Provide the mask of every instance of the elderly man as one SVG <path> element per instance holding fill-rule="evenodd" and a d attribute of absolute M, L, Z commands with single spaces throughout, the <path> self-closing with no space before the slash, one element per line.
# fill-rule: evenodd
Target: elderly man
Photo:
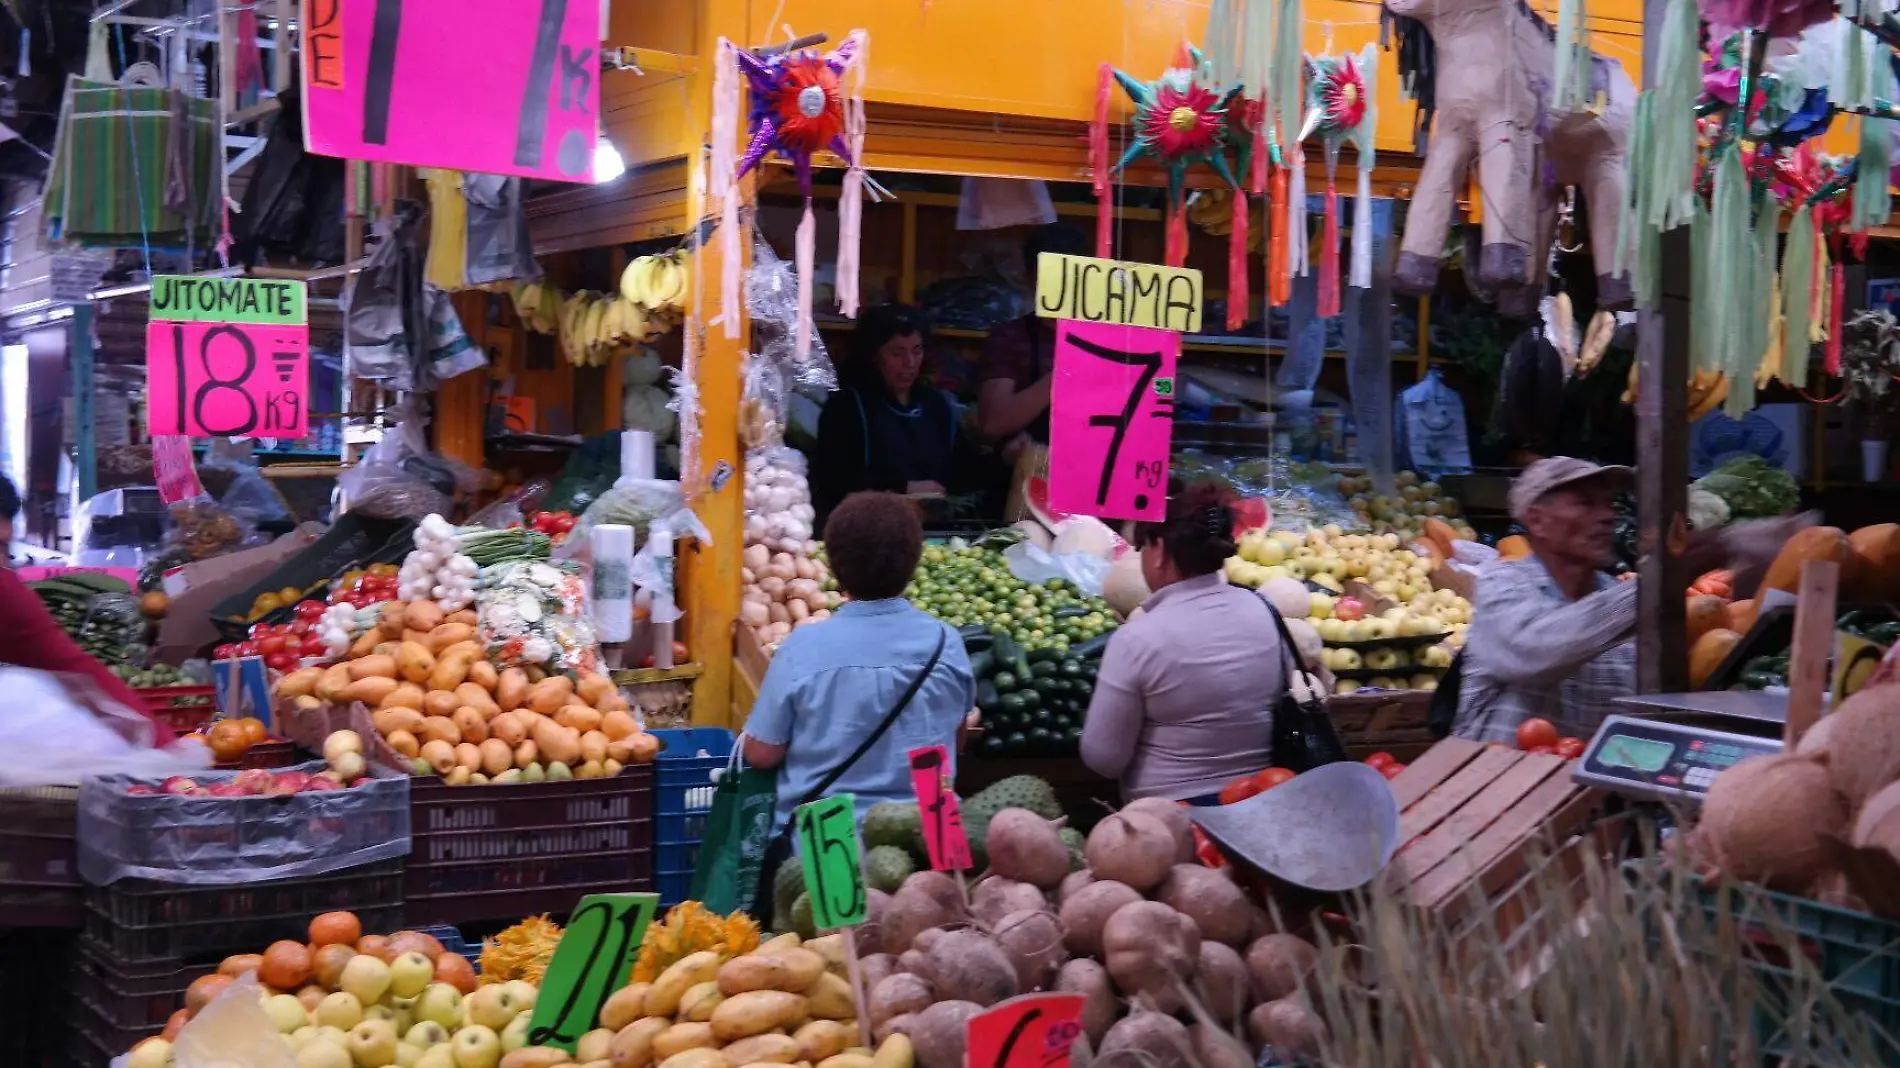
<path fill-rule="evenodd" d="M 1614 699 L 1635 693 L 1636 581 L 1619 581 L 1609 575 L 1615 526 L 1614 496 L 1632 480 L 1630 468 L 1601 466 L 1566 456 L 1534 462 L 1514 483 L 1509 498 L 1512 515 L 1523 527 L 1533 554 L 1520 560 L 1494 562 L 1480 575 L 1463 662 L 1463 677 L 1453 734 L 1466 739 L 1511 743 L 1521 722 L 1534 716 L 1550 720 L 1562 735 L 1589 738 L 1614 707 Z M 1719 566 L 1726 557 L 1742 569 L 1757 568 L 1793 530 L 1813 520 L 1808 516 L 1694 533 L 1682 554 L 1691 574 Z"/>

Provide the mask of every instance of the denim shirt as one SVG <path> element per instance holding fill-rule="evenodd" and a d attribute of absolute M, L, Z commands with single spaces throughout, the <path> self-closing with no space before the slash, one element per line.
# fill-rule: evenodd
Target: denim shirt
<path fill-rule="evenodd" d="M 826 621 L 799 628 L 786 638 L 770 663 L 744 732 L 764 743 L 789 747 L 779 771 L 776 827 L 784 828 L 792 809 L 827 775 L 846 760 L 883 719 L 929 660 L 940 634 L 945 640 L 939 662 L 886 734 L 826 792 L 854 794 L 858 818 L 875 802 L 913 799 L 907 753 L 913 748 L 941 744 L 950 751 L 954 765 L 957 731 L 975 703 L 975 682 L 961 640 L 952 628 L 901 599 L 847 602 Z"/>

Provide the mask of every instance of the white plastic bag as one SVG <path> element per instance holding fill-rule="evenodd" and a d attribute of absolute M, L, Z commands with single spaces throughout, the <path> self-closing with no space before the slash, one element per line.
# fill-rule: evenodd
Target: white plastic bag
<path fill-rule="evenodd" d="M 179 1032 L 171 1050 L 174 1068 L 294 1068 L 297 1060 L 263 1007 L 256 972 L 246 972 L 204 1007 Z"/>
<path fill-rule="evenodd" d="M 0 691 L 8 694 L 8 710 L 0 719 L 0 787 L 77 785 L 85 776 L 116 773 L 158 778 L 199 771 L 211 764 L 211 752 L 201 744 L 179 742 L 166 749 L 152 749 L 155 733 L 151 720 L 110 700 L 90 679 L 14 667 L 0 667 Z"/>
<path fill-rule="evenodd" d="M 1003 556 L 1012 574 L 1026 582 L 1035 583 L 1057 578 L 1070 582 L 1087 595 L 1093 597 L 1101 596 L 1105 578 L 1111 567 L 1110 562 L 1090 553 L 1052 554 L 1027 541 L 1023 541 L 1004 549 Z"/>

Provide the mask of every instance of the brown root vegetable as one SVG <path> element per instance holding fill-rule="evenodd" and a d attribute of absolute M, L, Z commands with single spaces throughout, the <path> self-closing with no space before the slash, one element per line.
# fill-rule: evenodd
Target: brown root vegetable
<path fill-rule="evenodd" d="M 919 885 L 914 885 L 923 874 L 939 874 L 919 872 L 910 877 L 887 904 L 879 923 L 881 948 L 886 952 L 902 954 L 911 949 L 920 934 L 960 918 L 961 909 L 947 907 L 930 891 Z"/>
<path fill-rule="evenodd" d="M 1279 933 L 1262 937 L 1250 945 L 1246 954 L 1245 963 L 1252 982 L 1255 1000 L 1265 1002 L 1284 998 L 1296 992 L 1317 963 L 1319 955 L 1316 946 L 1295 935 Z"/>
<path fill-rule="evenodd" d="M 989 937 L 973 930 L 942 931 L 922 949 L 927 959 L 928 979 L 939 996 L 947 1001 L 969 1002 L 986 1007 L 1016 995 L 1020 990 L 1015 967 L 1008 954 Z"/>
<path fill-rule="evenodd" d="M 1163 798 L 1151 797 L 1134 800 L 1124 805 L 1120 811 L 1148 815 L 1162 822 L 1173 833 L 1176 845 L 1175 860 L 1177 864 L 1193 863 L 1195 848 L 1192 821 L 1186 808 L 1175 802 Z"/>
<path fill-rule="evenodd" d="M 1057 905 L 1067 902 L 1068 898 L 1083 888 L 1096 881 L 1094 874 L 1086 868 L 1081 870 L 1071 872 L 1059 885 L 1056 894 Z"/>
<path fill-rule="evenodd" d="M 1222 1024 L 1234 1024 L 1242 1019 L 1251 1000 L 1248 995 L 1250 979 L 1244 960 L 1232 946 L 1211 940 L 1203 940 L 1200 947 L 1196 989 L 1208 1011 Z"/>
<path fill-rule="evenodd" d="M 1243 890 L 1224 875 L 1200 865 L 1182 864 L 1174 867 L 1156 894 L 1156 899 L 1186 916 L 1196 924 L 1203 937 L 1233 946 L 1245 946 L 1251 923 L 1250 904 Z"/>
<path fill-rule="evenodd" d="M 992 936 L 1014 965 L 1019 987 L 1023 991 L 1037 990 L 1045 986 L 1057 968 L 1067 959 L 1062 928 L 1056 917 L 1044 909 L 1026 909 L 1011 913 L 994 926 Z"/>
<path fill-rule="evenodd" d="M 1103 819 L 1088 836 L 1085 849 L 1086 862 L 1098 879 L 1118 881 L 1144 894 L 1164 882 L 1174 862 L 1176 846 L 1172 831 L 1158 819 L 1142 813 L 1117 812 Z"/>
<path fill-rule="evenodd" d="M 901 1034 L 910 1035 L 920 1019 L 916 1014 L 903 1014 L 889 1019 L 882 1024 L 873 1027 L 873 1037 L 881 1046 L 891 1034 Z"/>
<path fill-rule="evenodd" d="M 1900 782 L 1884 788 L 1872 796 L 1862 807 L 1854 823 L 1851 841 L 1855 847 L 1885 849 L 1900 859 Z"/>
<path fill-rule="evenodd" d="M 871 953 L 860 958 L 860 974 L 866 991 L 872 989 L 883 979 L 897 973 L 897 958 L 893 955 L 885 953 Z"/>
<path fill-rule="evenodd" d="M 1069 872 L 1068 850 L 1058 834 L 1058 825 L 1024 809 L 1006 808 L 998 812 L 990 822 L 985 841 L 990 869 L 1003 878 L 1028 883 L 1045 890 L 1054 889 Z"/>
<path fill-rule="evenodd" d="M 1188 1068 L 1190 1043 L 1187 1028 L 1171 1017 L 1152 1011 L 1136 1011 L 1114 1024 L 1105 1035 L 1095 1059 L 1095 1064 L 1117 1068 Z"/>
<path fill-rule="evenodd" d="M 897 959 L 897 965 L 899 973 L 909 974 L 928 979 L 928 960 L 921 951 L 913 949 L 900 954 Z"/>
<path fill-rule="evenodd" d="M 1091 958 L 1079 957 L 1062 964 L 1053 986 L 1054 991 L 1082 994 L 1085 998 L 1080 1021 L 1085 1031 L 1092 1041 L 1099 1043 L 1115 1020 L 1118 1012 L 1118 1005 L 1110 978 L 1101 964 Z"/>
<path fill-rule="evenodd" d="M 872 986 L 867 997 L 867 1016 L 874 1029 L 891 1019 L 905 1014 L 920 1013 L 934 1002 L 935 998 L 930 984 L 920 977 L 904 973 L 897 973 L 888 976 Z"/>
<path fill-rule="evenodd" d="M 1048 902 L 1042 890 L 1031 884 L 998 876 L 983 879 L 972 891 L 970 911 L 974 919 L 983 927 L 993 930 L 1002 919 L 1012 913 L 1025 910 L 1037 910 L 1048 911 Z"/>
<path fill-rule="evenodd" d="M 1140 901 L 1120 907 L 1109 919 L 1103 930 L 1104 962 L 1110 975 L 1125 993 L 1150 993 L 1160 997 L 1173 994 L 1181 983 L 1190 978 L 1198 967 L 1201 939 L 1192 922 L 1173 909 L 1159 902 Z"/>
<path fill-rule="evenodd" d="M 954 878 L 948 874 L 932 870 L 913 872 L 900 887 L 900 892 L 908 890 L 925 894 L 947 912 L 960 917 L 964 911 L 964 901 L 963 894 Z"/>
<path fill-rule="evenodd" d="M 1098 880 L 1080 889 L 1063 902 L 1059 915 L 1065 933 L 1063 942 L 1072 955 L 1102 957 L 1102 935 L 1109 918 L 1122 907 L 1143 900 L 1141 894 L 1124 884 L 1110 880 Z"/>
<path fill-rule="evenodd" d="M 891 901 L 891 895 L 877 889 L 866 887 L 866 917 L 858 927 L 854 941 L 860 961 L 882 951 L 882 923 Z"/>
<path fill-rule="evenodd" d="M 1291 1000 L 1271 1000 L 1257 1006 L 1250 1014 L 1248 1021 L 1250 1035 L 1258 1045 L 1271 1049 L 1276 1061 L 1289 1062 L 1319 1057 L 1329 1032 L 1321 1019 L 1299 1002 Z"/>
<path fill-rule="evenodd" d="M 1794 893 L 1806 893 L 1826 867 L 1825 836 L 1845 836 L 1850 812 L 1839 791 L 1842 780 L 1831 765 L 1841 754 L 1834 748 L 1818 759 L 1796 755 L 1759 756 L 1741 762 L 1717 775 L 1706 796 L 1699 827 L 1727 875 Z M 1835 746 L 1853 734 L 1844 723 L 1833 732 Z M 1845 707 L 1832 716 L 1850 715 Z"/>
<path fill-rule="evenodd" d="M 1200 1068 L 1255 1068 L 1255 1059 L 1244 1043 L 1222 1028 L 1198 1022 L 1189 1029 L 1191 1047 Z"/>
<path fill-rule="evenodd" d="M 936 1003 L 916 1015 L 906 1031 L 912 1041 L 918 1063 L 924 1068 L 963 1068 L 968 1020 L 983 1011 L 984 1006 L 967 1001 L 949 1000 Z"/>
<path fill-rule="evenodd" d="M 1250 918 L 1248 943 L 1270 934 L 1279 933 L 1280 927 L 1271 914 L 1265 909 L 1258 906 L 1251 906 L 1249 912 Z"/>

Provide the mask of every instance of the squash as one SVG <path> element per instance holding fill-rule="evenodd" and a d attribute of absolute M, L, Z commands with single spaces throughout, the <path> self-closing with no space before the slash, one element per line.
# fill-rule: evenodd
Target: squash
<path fill-rule="evenodd" d="M 1426 519 L 1423 528 L 1423 535 L 1439 549 L 1444 557 L 1448 558 L 1453 555 L 1453 541 L 1459 540 L 1456 530 L 1443 520 L 1433 517 Z"/>
<path fill-rule="evenodd" d="M 1516 560 L 1525 558 L 1531 555 L 1531 547 L 1526 537 L 1519 535 L 1511 535 L 1500 540 L 1497 545 L 1499 558 L 1505 560 Z"/>
<path fill-rule="evenodd" d="M 1900 524 L 1886 523 L 1859 528 L 1849 536 L 1852 557 L 1842 583 L 1843 596 L 1856 601 L 1884 601 L 1900 597 Z"/>
<path fill-rule="evenodd" d="M 1726 611 L 1726 621 L 1722 624 L 1724 628 L 1744 634 L 1748 633 L 1754 626 L 1758 613 L 1758 603 L 1754 598 L 1729 602 Z"/>
<path fill-rule="evenodd" d="M 1727 629 L 1728 603 L 1722 597 L 1711 594 L 1693 594 L 1687 599 L 1686 612 L 1688 642 L 1693 646 L 1702 635 L 1717 629 Z"/>
<path fill-rule="evenodd" d="M 1735 631 L 1717 627 L 1702 634 L 1692 645 L 1689 656 L 1689 673 L 1691 686 L 1694 690 L 1703 688 L 1743 637 Z"/>
<path fill-rule="evenodd" d="M 1809 561 L 1828 561 L 1845 567 L 1852 556 L 1853 548 L 1847 536 L 1837 527 L 1816 526 L 1803 529 L 1790 538 L 1771 564 L 1754 596 L 1759 601 L 1768 590 L 1778 590 L 1791 593 L 1798 591 L 1803 566 Z"/>

